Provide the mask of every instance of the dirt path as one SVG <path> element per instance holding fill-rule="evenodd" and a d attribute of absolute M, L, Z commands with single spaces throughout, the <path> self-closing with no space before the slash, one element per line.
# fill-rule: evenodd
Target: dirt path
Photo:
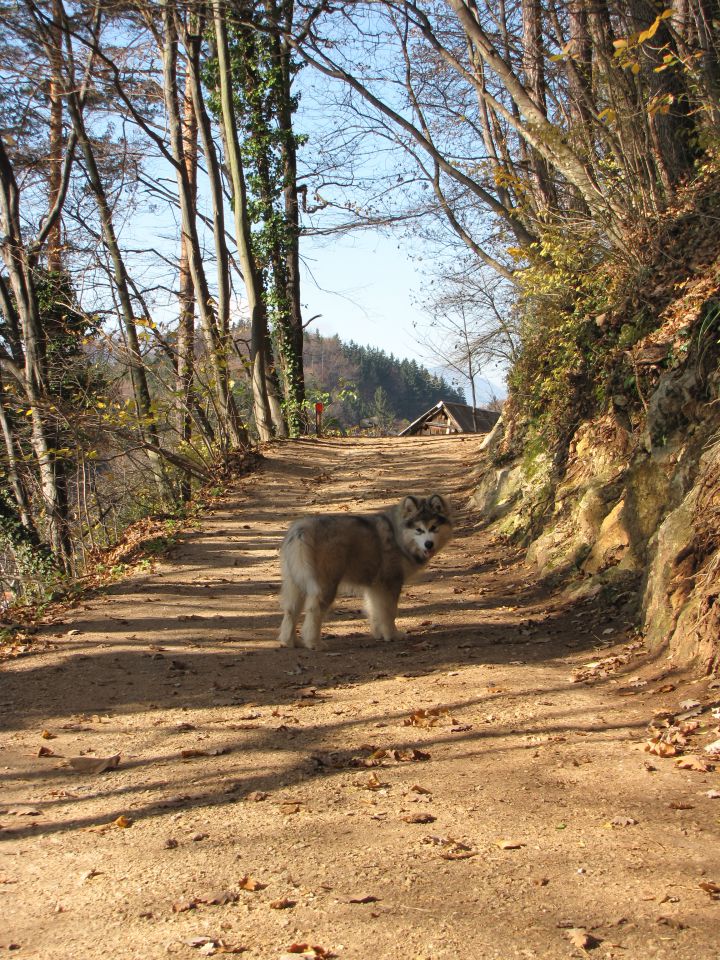
<path fill-rule="evenodd" d="M 686 730 L 689 751 L 718 736 L 708 707 L 720 692 L 705 682 L 690 684 L 630 645 L 621 605 L 547 597 L 508 549 L 487 540 L 460 511 L 458 536 L 421 582 L 404 591 L 399 624 L 410 636 L 390 645 L 370 640 L 355 600 L 343 600 L 329 624 L 333 637 L 323 653 L 277 649 L 278 544 L 290 519 L 311 509 L 372 509 L 414 491 L 438 490 L 463 505 L 478 440 L 440 439 L 405 441 L 304 441 L 271 447 L 259 473 L 243 480 L 154 572 L 128 580 L 103 597 L 80 604 L 50 630 L 48 648 L 5 663 L 0 678 L 0 953 L 45 960 L 98 956 L 124 960 L 203 956 L 244 949 L 243 956 L 273 960 L 308 943 L 306 955 L 365 960 L 479 959 L 593 957 L 704 959 L 719 956 L 720 904 L 699 884 L 720 881 L 718 834 L 720 775 L 685 769 L 642 750 L 652 714 L 694 697 L 705 707 L 696 730 Z M 121 755 L 117 769 L 99 773 L 76 771 L 66 758 Z M 580 683 L 576 671 L 597 662 Z"/>

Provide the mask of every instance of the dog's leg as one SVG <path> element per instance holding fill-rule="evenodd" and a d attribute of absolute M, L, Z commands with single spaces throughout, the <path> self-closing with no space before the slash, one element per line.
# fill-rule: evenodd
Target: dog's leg
<path fill-rule="evenodd" d="M 305 609 L 305 617 L 301 633 L 301 641 L 303 646 L 309 649 L 322 649 L 322 645 L 320 640 L 323 621 L 335 597 L 336 589 L 321 591 L 317 585 L 311 585 L 308 589 L 307 599 Z"/>
<path fill-rule="evenodd" d="M 365 603 L 370 623 L 372 636 L 376 639 L 381 639 L 388 641 L 398 639 L 404 635 L 395 627 L 400 588 L 389 588 L 385 584 L 381 587 L 370 587 L 365 592 Z"/>
<path fill-rule="evenodd" d="M 278 641 L 282 646 L 293 647 L 298 645 L 298 639 L 296 633 L 296 628 L 305 600 L 304 591 L 290 579 L 286 579 L 283 583 L 281 598 L 281 602 L 284 613 L 283 619 L 278 637 Z"/>

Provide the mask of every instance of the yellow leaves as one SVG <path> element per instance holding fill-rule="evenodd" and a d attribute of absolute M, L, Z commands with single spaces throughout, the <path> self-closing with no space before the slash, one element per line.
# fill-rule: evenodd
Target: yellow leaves
<path fill-rule="evenodd" d="M 559 62 L 569 57 L 572 57 L 572 49 L 574 41 L 572 40 L 566 43 L 561 49 L 559 54 L 552 55 L 548 58 L 553 62 Z"/>
<path fill-rule="evenodd" d="M 645 29 L 624 38 L 619 38 L 613 41 L 614 55 L 620 62 L 621 68 L 630 70 L 633 75 L 637 76 L 641 71 L 641 65 L 631 52 L 654 38 L 662 22 L 673 15 L 672 9 L 668 8 L 658 15 L 652 23 Z M 669 62 L 655 70 L 665 69 Z"/>
<path fill-rule="evenodd" d="M 601 111 L 598 115 L 598 119 L 605 120 L 610 124 L 615 122 L 617 118 L 617 115 L 615 110 L 609 107 L 607 107 Z"/>

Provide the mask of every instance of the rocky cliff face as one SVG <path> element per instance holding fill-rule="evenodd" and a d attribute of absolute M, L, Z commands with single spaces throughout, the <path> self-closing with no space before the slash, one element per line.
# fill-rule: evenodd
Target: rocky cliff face
<path fill-rule="evenodd" d="M 690 272 L 658 318 L 653 333 L 636 343 L 627 354 L 637 372 L 636 396 L 613 395 L 603 415 L 579 424 L 560 470 L 512 412 L 504 416 L 484 445 L 472 506 L 513 541 L 527 544 L 527 556 L 543 573 L 579 593 L 606 591 L 634 599 L 638 622 L 652 651 L 665 648 L 674 659 L 694 662 L 704 670 L 715 671 L 720 665 L 720 296 L 720 258 L 696 274 Z"/>

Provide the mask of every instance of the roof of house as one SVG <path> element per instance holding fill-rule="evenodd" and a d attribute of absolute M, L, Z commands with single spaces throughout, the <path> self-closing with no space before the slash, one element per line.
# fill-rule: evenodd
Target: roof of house
<path fill-rule="evenodd" d="M 485 433 L 490 431 L 498 420 L 500 415 L 498 412 L 453 402 L 447 402 L 441 400 L 409 425 L 398 436 L 410 435 L 425 422 L 441 411 L 445 413 L 458 432 L 465 433 Z"/>

